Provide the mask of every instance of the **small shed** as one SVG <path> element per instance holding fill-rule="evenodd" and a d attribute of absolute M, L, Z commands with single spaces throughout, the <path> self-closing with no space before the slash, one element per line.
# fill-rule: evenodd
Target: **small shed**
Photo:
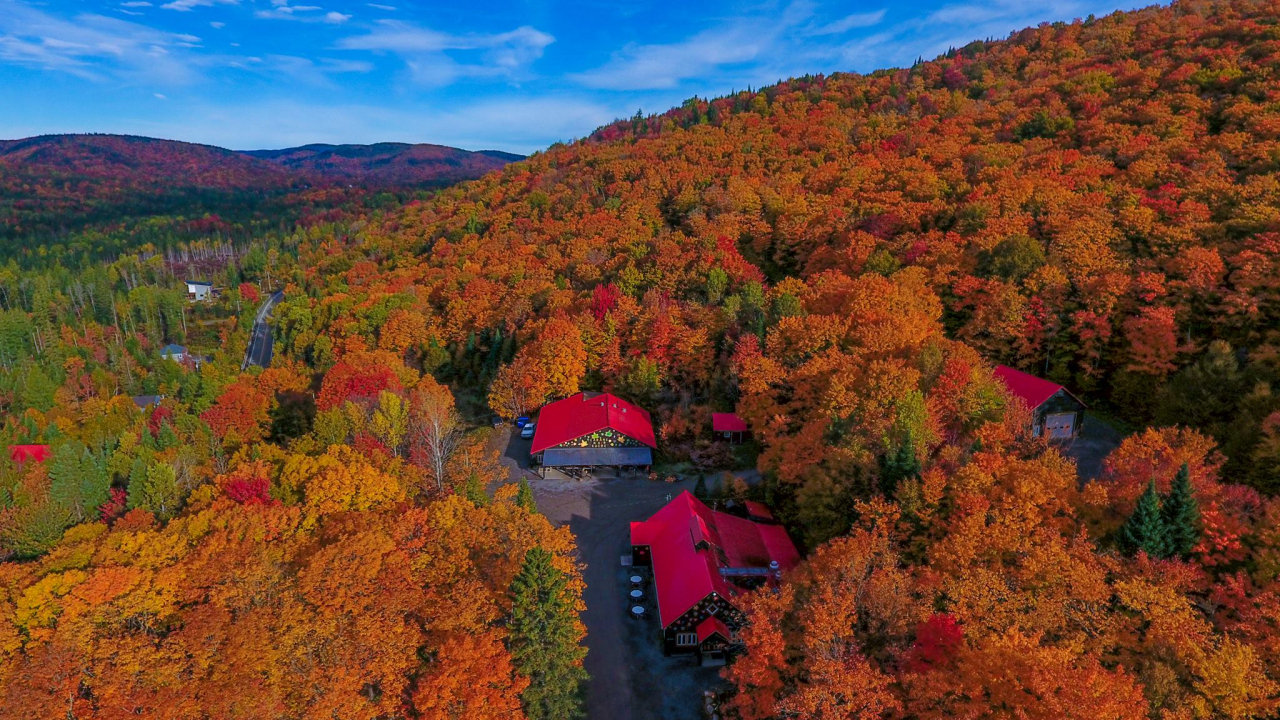
<path fill-rule="evenodd" d="M 161 349 L 161 358 L 181 363 L 186 360 L 188 356 L 187 348 L 183 346 L 175 344 L 170 344 Z"/>
<path fill-rule="evenodd" d="M 1025 403 L 1032 413 L 1032 432 L 1037 437 L 1045 436 L 1051 439 L 1072 439 L 1079 434 L 1087 406 L 1063 386 L 1004 365 L 995 367 L 994 375 L 1004 383 L 1012 395 Z"/>
<path fill-rule="evenodd" d="M 740 444 L 745 438 L 748 432 L 748 425 L 742 418 L 735 413 L 713 413 L 712 420 L 713 432 L 717 438 L 724 438 L 732 444 Z"/>
<path fill-rule="evenodd" d="M 211 298 L 213 294 L 213 288 L 212 284 L 208 282 L 187 280 L 186 285 L 188 298 L 190 302 L 201 302 Z"/>
<path fill-rule="evenodd" d="M 134 404 L 142 411 L 154 406 L 159 406 L 164 397 L 163 395 L 140 395 L 131 397 Z"/>

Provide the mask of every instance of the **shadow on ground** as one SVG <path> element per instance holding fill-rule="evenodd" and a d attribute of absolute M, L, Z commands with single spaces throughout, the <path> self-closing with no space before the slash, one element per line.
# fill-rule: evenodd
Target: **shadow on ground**
<path fill-rule="evenodd" d="M 1125 435 L 1102 418 L 1092 413 L 1087 413 L 1078 436 L 1062 448 L 1064 453 L 1075 460 L 1081 484 L 1100 477 L 1103 469 L 1103 462 L 1108 454 L 1119 446 Z"/>

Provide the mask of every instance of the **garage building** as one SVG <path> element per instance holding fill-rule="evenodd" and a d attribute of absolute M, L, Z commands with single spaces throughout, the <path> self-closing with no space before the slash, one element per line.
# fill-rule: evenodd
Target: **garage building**
<path fill-rule="evenodd" d="M 1024 402 L 1033 413 L 1032 432 L 1036 437 L 1045 436 L 1051 439 L 1070 439 L 1078 435 L 1082 424 L 1086 405 L 1062 386 L 1001 364 L 995 368 L 994 375 L 1004 383 L 1012 395 Z"/>

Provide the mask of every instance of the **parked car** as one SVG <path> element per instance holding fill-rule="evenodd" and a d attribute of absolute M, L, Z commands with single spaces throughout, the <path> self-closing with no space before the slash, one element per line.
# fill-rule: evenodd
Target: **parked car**
<path fill-rule="evenodd" d="M 515 419 L 514 423 L 517 428 L 523 428 L 525 425 L 530 423 L 530 418 L 526 416 L 522 416 Z"/>
<path fill-rule="evenodd" d="M 535 422 L 529 422 L 524 425 L 521 431 L 521 437 L 527 439 L 533 438 L 535 429 Z"/>
<path fill-rule="evenodd" d="M 504 420 L 500 416 L 494 415 L 491 419 L 492 426 L 496 428 L 500 427 L 504 424 Z"/>

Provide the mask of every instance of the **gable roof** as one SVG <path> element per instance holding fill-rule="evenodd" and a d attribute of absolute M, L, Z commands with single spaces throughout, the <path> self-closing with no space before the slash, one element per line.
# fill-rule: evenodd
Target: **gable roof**
<path fill-rule="evenodd" d="M 726 599 L 731 599 L 745 591 L 723 577 L 720 569 L 758 570 L 766 572 L 772 562 L 778 562 L 780 570 L 790 570 L 800 561 L 799 553 L 782 526 L 762 524 L 722 512 L 713 511 L 686 490 L 646 521 L 631 523 L 632 545 L 649 545 L 660 621 L 664 629 L 713 592 Z"/>
<path fill-rule="evenodd" d="M 164 347 L 161 352 L 162 355 L 181 354 L 185 354 L 187 349 L 183 346 L 175 344 L 169 344 Z"/>
<path fill-rule="evenodd" d="M 212 287 L 212 284 L 210 282 L 200 281 L 187 280 L 186 283 L 189 286 Z"/>
<path fill-rule="evenodd" d="M 608 428 L 619 432 L 652 448 L 656 448 L 656 442 L 649 413 L 627 401 L 608 393 L 582 392 L 543 407 L 536 422 L 533 441 L 530 452 L 534 454 L 577 438 Z"/>
<path fill-rule="evenodd" d="M 748 429 L 747 423 L 735 413 L 713 413 L 712 418 L 713 431 L 717 433 L 726 432 L 746 432 Z"/>
<path fill-rule="evenodd" d="M 994 376 L 1002 381 L 1013 395 L 1023 400 L 1032 411 L 1037 408 L 1059 391 L 1066 390 L 1063 386 L 1004 365 L 998 365 L 993 372 Z M 1083 405 L 1085 404 L 1068 391 L 1065 392 Z"/>
<path fill-rule="evenodd" d="M 732 635 L 727 626 L 715 616 L 709 616 L 696 626 L 695 631 L 697 635 L 698 642 L 701 643 L 713 634 L 720 634 L 723 639 L 727 641 L 731 640 Z"/>

